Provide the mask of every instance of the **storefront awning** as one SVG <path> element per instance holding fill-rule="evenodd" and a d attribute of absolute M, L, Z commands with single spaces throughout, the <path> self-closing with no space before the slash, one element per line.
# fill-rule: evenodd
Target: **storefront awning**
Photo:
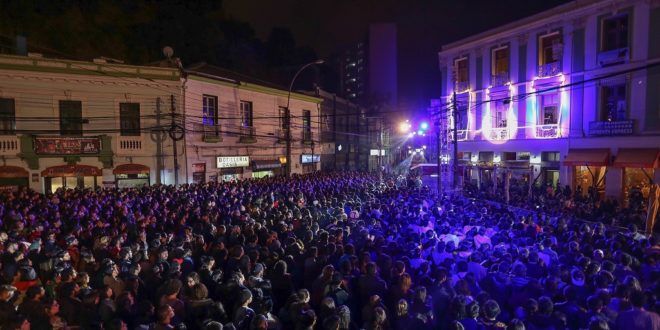
<path fill-rule="evenodd" d="M 14 166 L 0 166 L 0 178 L 26 178 L 29 176 L 29 172 L 26 170 L 20 167 Z"/>
<path fill-rule="evenodd" d="M 279 159 L 274 159 L 272 160 L 255 160 L 252 162 L 253 170 L 266 170 L 271 169 L 280 168 L 282 165 Z"/>
<path fill-rule="evenodd" d="M 144 165 L 138 164 L 121 164 L 123 165 L 118 165 L 113 171 L 114 176 L 115 175 L 120 174 L 149 174 L 150 172 L 150 168 Z"/>
<path fill-rule="evenodd" d="M 651 149 L 620 149 L 613 164 L 616 167 L 647 168 L 658 168 L 660 164 L 660 149 L 649 148 Z"/>
<path fill-rule="evenodd" d="M 607 166 L 609 163 L 609 149 L 570 149 L 567 155 L 563 161 L 563 165 L 568 166 Z"/>
<path fill-rule="evenodd" d="M 85 165 L 61 165 L 47 168 L 40 173 L 44 177 L 66 177 L 89 176 L 102 176 L 102 171 L 98 168 L 93 166 Z"/>

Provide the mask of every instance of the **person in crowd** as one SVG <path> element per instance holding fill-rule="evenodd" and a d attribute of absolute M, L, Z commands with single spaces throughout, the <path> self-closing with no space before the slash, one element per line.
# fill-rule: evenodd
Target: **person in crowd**
<path fill-rule="evenodd" d="M 63 329 L 70 326 L 82 329 L 339 329 L 343 330 L 368 329 L 659 329 L 657 295 L 660 279 L 658 238 L 636 232 L 645 202 L 637 198 L 634 209 L 625 209 L 613 202 L 596 202 L 599 192 L 572 192 L 569 188 L 531 187 L 512 178 L 510 205 L 494 202 L 501 199 L 503 184 L 483 184 L 481 189 L 467 185 L 465 194 L 438 194 L 411 178 L 409 186 L 401 179 L 349 171 L 182 185 L 178 187 L 159 185 L 122 189 L 62 189 L 43 195 L 25 188 L 0 193 L 0 324 L 4 328 Z"/>

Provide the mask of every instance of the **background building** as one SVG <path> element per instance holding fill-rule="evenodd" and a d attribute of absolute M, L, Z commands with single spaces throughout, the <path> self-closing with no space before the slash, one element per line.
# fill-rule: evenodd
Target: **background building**
<path fill-rule="evenodd" d="M 182 109 L 179 69 L 132 66 L 100 59 L 88 62 L 44 58 L 41 54 L 31 53 L 27 56 L 0 55 L 0 172 L 0 187 L 28 186 L 36 191 L 47 192 L 62 187 L 127 187 L 158 183 L 175 184 L 173 141 L 168 134 L 173 118 L 177 121 Z M 178 157 L 185 158 L 182 143 L 178 146 Z"/>
<path fill-rule="evenodd" d="M 370 25 L 368 36 L 345 51 L 340 58 L 340 71 L 341 95 L 349 101 L 363 105 L 372 105 L 376 103 L 381 103 L 396 106 L 398 101 L 397 29 L 395 23 L 377 23 Z"/>
<path fill-rule="evenodd" d="M 659 181 L 658 154 L 660 143 L 660 42 L 660 1 L 583 0 L 570 3 L 444 46 L 438 54 L 443 85 L 442 106 L 432 114 L 450 120 L 449 127 L 457 127 L 459 158 L 455 162 L 460 165 L 463 179 L 477 183 L 496 180 L 504 167 L 523 180 L 531 180 L 534 184 L 569 185 L 586 193 L 589 187 L 595 188 L 601 198 L 608 197 L 624 200 L 634 186 L 647 193 L 650 180 Z M 444 116 L 453 108 L 448 104 L 454 104 L 458 118 L 454 124 L 451 116 Z"/>
<path fill-rule="evenodd" d="M 286 120 L 287 90 L 277 86 L 213 66 L 204 64 L 190 66 L 186 71 L 188 75 L 184 81 L 186 112 L 186 137 L 188 182 L 201 182 L 260 177 L 285 174 L 287 130 L 289 126 Z M 292 173 L 307 173 L 319 170 L 322 152 L 319 137 L 319 112 L 321 99 L 294 92 L 290 98 L 292 150 Z"/>

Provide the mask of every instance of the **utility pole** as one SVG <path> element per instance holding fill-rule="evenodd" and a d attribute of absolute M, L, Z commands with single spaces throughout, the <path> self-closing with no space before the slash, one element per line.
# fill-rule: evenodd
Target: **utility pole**
<path fill-rule="evenodd" d="M 175 186 L 178 186 L 178 170 L 179 168 L 178 161 L 177 140 L 173 135 L 172 138 L 173 161 L 174 169 L 174 178 Z M 171 94 L 171 128 L 173 133 L 176 129 L 175 114 L 176 109 L 175 100 L 175 96 Z"/>
<path fill-rule="evenodd" d="M 378 150 L 378 159 L 377 157 L 378 163 L 379 179 L 382 183 L 383 175 L 382 156 L 383 146 L 383 125 L 382 118 L 378 121 L 379 125 L 379 129 Z M 369 128 L 369 125 L 367 125 L 367 128 Z"/>
<path fill-rule="evenodd" d="M 285 114 L 286 120 L 285 118 L 286 126 L 286 162 L 285 166 L 286 172 L 286 177 L 290 177 L 291 173 L 291 167 L 292 163 L 291 154 L 291 144 L 292 140 L 291 125 L 291 112 L 289 108 L 289 102 L 287 102 L 286 112 Z"/>
<path fill-rule="evenodd" d="M 458 112 L 456 96 L 456 92 L 454 90 L 453 95 L 452 102 L 453 120 L 454 124 L 453 135 L 453 163 L 452 161 L 453 166 L 452 171 L 453 169 L 453 189 L 456 190 L 458 183 L 458 116 L 459 116 Z"/>
<path fill-rule="evenodd" d="M 156 184 L 162 184 L 161 176 L 161 172 L 163 168 L 163 152 L 162 148 L 163 136 L 163 132 L 161 128 L 161 98 L 157 96 L 156 105 L 156 126 L 157 128 L 155 132 L 152 132 L 151 138 L 156 144 Z"/>
<path fill-rule="evenodd" d="M 442 128 L 441 121 L 441 115 L 438 111 L 437 115 L 436 128 L 436 149 L 437 171 L 437 190 L 439 195 L 442 190 L 442 185 L 441 180 L 442 182 L 441 159 L 441 126 Z"/>

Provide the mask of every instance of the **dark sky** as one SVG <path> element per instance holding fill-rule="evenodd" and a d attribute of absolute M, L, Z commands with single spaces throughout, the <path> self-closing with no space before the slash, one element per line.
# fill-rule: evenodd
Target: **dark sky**
<path fill-rule="evenodd" d="M 564 0 L 435 0 L 408 0 L 404 1 L 380 0 L 226 0 L 223 5 L 228 15 L 251 24 L 260 38 L 265 39 L 272 27 L 286 27 L 292 31 L 299 45 L 308 45 L 314 48 L 321 57 L 326 57 L 363 38 L 366 34 L 370 23 L 377 22 L 396 22 L 398 29 L 399 65 L 399 100 L 402 107 L 413 112 L 424 111 L 430 99 L 440 97 L 437 52 L 442 45 L 550 8 L 570 1 Z"/>

